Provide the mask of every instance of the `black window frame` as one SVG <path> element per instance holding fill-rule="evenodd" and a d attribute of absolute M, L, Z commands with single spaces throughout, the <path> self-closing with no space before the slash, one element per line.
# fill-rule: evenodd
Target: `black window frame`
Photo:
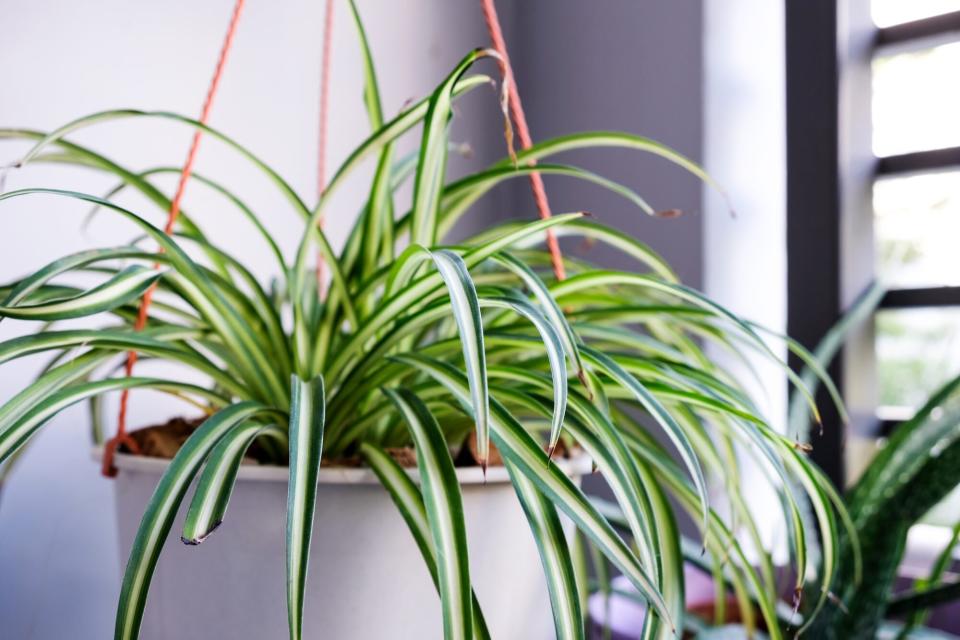
<path fill-rule="evenodd" d="M 876 178 L 960 168 L 960 146 L 877 158 L 871 150 L 871 60 L 887 51 L 928 47 L 943 41 L 960 41 L 960 11 L 883 28 L 873 26 L 868 0 L 809 0 L 785 3 L 787 162 L 787 333 L 810 349 L 874 282 L 872 186 Z M 839 487 L 845 485 L 845 445 L 847 432 L 828 399 L 821 394 L 816 398 L 823 411 L 824 432 L 813 441 L 812 458 Z M 871 327 L 840 353 L 828 369 L 845 396 L 873 392 L 855 388 L 873 375 L 873 336 Z M 960 306 L 960 286 L 889 289 L 880 302 L 880 310 Z M 850 427 L 858 436 L 879 438 L 889 435 L 900 422 L 879 417 L 875 407 L 852 414 Z M 791 355 L 790 364 L 797 371 L 802 363 Z"/>

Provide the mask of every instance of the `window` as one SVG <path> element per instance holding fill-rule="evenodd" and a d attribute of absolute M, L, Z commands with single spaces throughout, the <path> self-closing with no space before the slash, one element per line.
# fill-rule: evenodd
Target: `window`
<path fill-rule="evenodd" d="M 852 434 L 868 443 L 886 436 L 917 409 L 936 388 L 960 372 L 960 128 L 960 83 L 954 81 L 960 68 L 960 0 L 819 0 L 809 3 L 786 3 L 788 162 L 788 333 L 812 347 L 875 279 L 888 288 L 869 330 L 856 338 L 830 369 L 853 408 Z M 860 461 L 843 457 L 847 439 L 836 415 L 825 414 L 826 436 L 814 442 L 814 458 L 839 485 L 850 479 Z"/>
<path fill-rule="evenodd" d="M 878 175 L 871 189 L 877 277 L 891 290 L 875 320 L 878 414 L 888 430 L 907 417 L 937 388 L 960 371 L 960 306 L 954 306 L 960 282 L 960 256 L 951 244 L 960 236 L 960 169 L 956 152 L 960 152 L 960 84 L 949 81 L 960 67 L 960 1 L 950 0 L 905 3 L 892 0 L 873 0 L 871 10 L 878 28 L 876 52 L 872 64 L 872 151 L 878 158 Z"/>
<path fill-rule="evenodd" d="M 960 84 L 952 81 L 960 67 L 960 0 L 899 1 L 872 0 L 873 18 L 879 28 L 872 68 L 872 150 L 879 159 L 872 191 L 873 222 L 877 276 L 890 290 L 874 320 L 878 415 L 881 434 L 888 433 L 917 409 L 936 389 L 960 372 L 960 257 L 955 242 L 960 236 L 960 117 Z M 929 522 L 950 527 L 960 499 L 958 490 L 926 518 Z"/>

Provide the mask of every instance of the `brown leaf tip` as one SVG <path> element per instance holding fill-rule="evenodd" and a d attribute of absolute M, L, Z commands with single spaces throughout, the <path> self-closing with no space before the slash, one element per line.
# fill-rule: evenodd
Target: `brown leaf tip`
<path fill-rule="evenodd" d="M 220 527 L 223 521 L 219 520 L 204 534 L 195 538 L 187 538 L 181 535 L 181 542 L 188 546 L 198 546 L 203 543 L 206 539 Z"/>
<path fill-rule="evenodd" d="M 655 212 L 655 217 L 669 219 L 680 217 L 682 214 L 683 216 L 683 211 L 679 209 L 675 208 L 668 209 Z"/>

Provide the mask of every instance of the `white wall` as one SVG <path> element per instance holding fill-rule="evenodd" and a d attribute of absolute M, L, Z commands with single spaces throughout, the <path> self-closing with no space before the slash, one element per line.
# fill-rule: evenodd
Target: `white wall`
<path fill-rule="evenodd" d="M 38 0 L 4 4 L 0 57 L 3 79 L 0 126 L 49 130 L 77 116 L 108 108 L 131 107 L 198 114 L 232 6 L 232 1 L 147 3 L 112 0 L 82 3 Z M 109 638 L 119 585 L 110 482 L 101 478 L 90 456 L 83 407 L 64 412 L 37 438 L 0 500 L 0 638 Z M 308 201 L 313 201 L 320 35 L 323 2 L 248 2 L 211 122 L 234 136 L 279 170 Z M 431 0 L 404 1 L 402 13 L 388 0 L 360 1 L 376 49 L 387 115 L 434 86 L 468 49 L 486 42 L 477 9 Z M 87 207 L 45 196 L 1 203 L 0 281 L 10 281 L 57 255 L 91 246 L 105 246 L 129 240 L 136 232 L 103 215 L 84 235 L 79 226 Z M 191 132 L 175 125 L 143 121 L 104 125 L 75 138 L 136 169 L 182 163 Z M 360 97 L 362 78 L 352 25 L 343 3 L 338 3 L 330 161 L 334 166 L 367 131 Z M 297 218 L 259 175 L 221 146 L 206 139 L 200 153 L 197 171 L 214 175 L 242 193 L 289 248 L 301 230 Z M 236 223 L 219 201 L 195 185 L 188 189 L 186 208 L 213 229 L 260 273 L 270 274 L 267 257 L 245 226 Z M 470 135 L 477 131 L 501 131 L 493 92 L 481 90 L 461 110 L 454 137 L 471 141 L 478 150 L 476 162 L 501 153 L 499 135 Z M 7 189 L 44 184 L 100 194 L 113 184 L 88 172 L 38 167 L 9 175 Z M 156 422 L 184 409 L 163 397 L 144 392 L 132 395 L 132 426 Z M 359 203 L 365 176 L 360 176 L 330 210 L 330 235 L 340 239 Z M 4 365 L 0 371 L 0 399 L 7 399 L 30 380 L 41 360 Z M 25 147 L 0 141 L 0 165 L 17 159 Z M 15 335 L 24 328 L 8 321 L 0 325 L 0 340 Z M 130 197 L 125 202 L 162 220 L 163 214 Z"/>
<path fill-rule="evenodd" d="M 784 334 L 786 326 L 786 132 L 784 21 L 783 3 L 766 0 L 726 0 L 704 2 L 704 61 L 705 90 L 704 167 L 728 192 L 729 202 L 711 188 L 704 189 L 704 286 L 707 294 L 736 313 Z M 732 357 L 718 350 L 714 355 L 740 374 L 744 382 L 752 387 L 773 427 L 785 430 L 788 383 L 781 367 L 762 354 L 750 359 L 759 380 L 751 385 L 752 375 Z M 747 464 L 743 482 L 756 513 L 776 513 L 779 505 L 771 491 L 750 489 L 767 485 L 758 468 Z M 772 349 L 785 359 L 786 349 L 782 343 L 770 342 Z M 784 532 L 775 525 L 764 534 L 778 537 Z"/>

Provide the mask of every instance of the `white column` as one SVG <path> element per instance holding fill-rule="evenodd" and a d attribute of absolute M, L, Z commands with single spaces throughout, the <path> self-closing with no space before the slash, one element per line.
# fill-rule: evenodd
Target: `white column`
<path fill-rule="evenodd" d="M 704 151 L 706 170 L 726 189 L 735 213 L 715 190 L 705 189 L 704 283 L 707 294 L 736 313 L 781 333 L 786 327 L 786 143 L 784 11 L 782 3 L 765 0 L 705 0 L 704 7 L 705 138 Z M 757 384 L 743 366 L 717 349 L 713 355 L 741 374 L 741 379 L 754 389 L 764 411 L 774 428 L 783 429 L 786 421 L 787 381 L 782 369 L 763 355 L 750 358 L 763 384 Z M 750 504 L 757 506 L 757 513 L 775 513 L 778 507 L 772 492 L 748 489 L 765 485 L 758 468 L 744 468 L 744 486 Z M 770 343 L 776 352 L 784 358 L 787 352 L 782 344 Z M 777 524 L 764 534 L 771 538 L 780 535 Z"/>

